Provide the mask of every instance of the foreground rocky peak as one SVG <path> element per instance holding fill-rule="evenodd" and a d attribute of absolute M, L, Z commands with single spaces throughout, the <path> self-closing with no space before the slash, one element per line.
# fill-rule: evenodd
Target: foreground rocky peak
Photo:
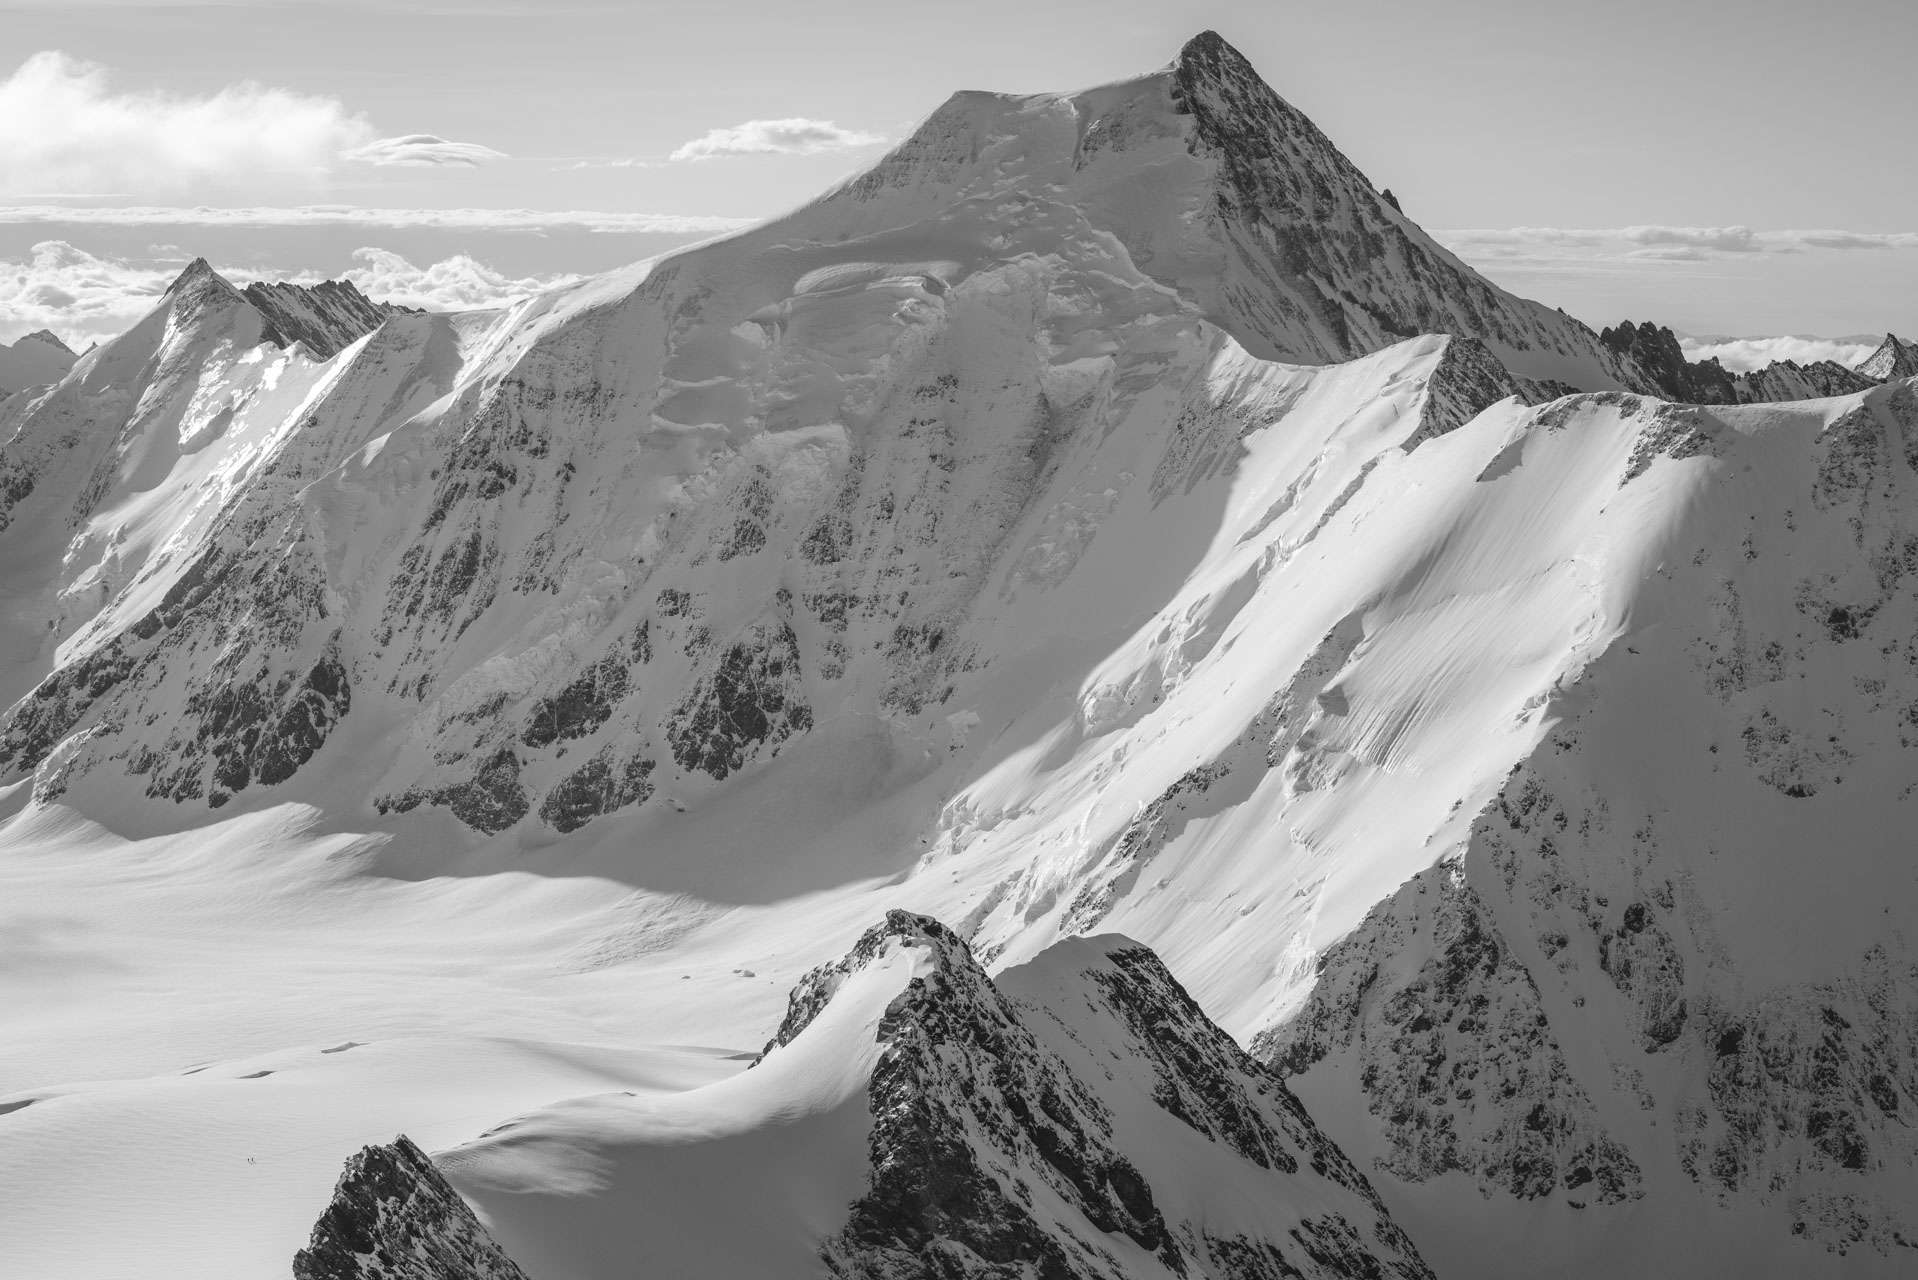
<path fill-rule="evenodd" d="M 453 1181 L 486 1211 L 502 1244 L 537 1273 L 603 1275 L 607 1258 L 664 1268 L 658 1232 L 710 1232 L 738 1215 L 743 1194 L 759 1221 L 793 1224 L 800 1238 L 775 1242 L 785 1275 L 812 1268 L 863 1280 L 1141 1280 L 1155 1276 L 1213 1280 L 1342 1280 L 1348 1276 L 1429 1280 L 1430 1273 L 1365 1181 L 1278 1081 L 1211 1023 L 1150 950 L 1122 937 L 1074 940 L 996 978 L 986 975 L 960 937 L 932 918 L 895 909 L 841 957 L 797 983 L 779 1032 L 747 1072 L 676 1099 L 629 1103 L 620 1094 L 535 1112 L 441 1158 Z M 493 1246 L 431 1163 L 403 1142 L 356 1156 L 296 1273 L 300 1280 L 375 1280 L 437 1273 L 378 1269 L 386 1259 L 467 1251 L 491 1262 Z M 688 1142 L 733 1142 L 760 1126 L 815 1175 L 831 1183 L 841 1139 L 812 1114 L 856 1125 L 853 1175 L 829 1223 L 784 1208 L 812 1191 L 741 1169 L 739 1187 L 674 1185 L 675 1206 L 662 1208 L 643 1192 L 649 1168 L 685 1158 Z M 771 1275 L 764 1243 L 743 1230 L 690 1241 L 714 1275 Z M 575 1213 L 581 1197 L 606 1198 L 622 1225 L 589 1241 L 549 1224 L 551 1213 Z M 541 1153 L 559 1143 L 600 1174 L 584 1185 Z M 722 1133 L 699 1137 L 707 1091 L 729 1097 Z M 820 1081 L 851 1065 L 850 1098 L 817 1095 Z"/>
<path fill-rule="evenodd" d="M 1318 1129 L 1287 1090 L 1208 1020 L 1149 948 L 1111 937 L 1062 943 L 1033 962 L 988 981 L 953 934 L 914 920 L 907 928 L 939 949 L 943 963 L 911 984 L 880 1025 L 884 1051 L 872 1076 L 871 1188 L 823 1252 L 833 1274 L 851 1277 L 1044 1277 L 1125 1280 L 1148 1276 L 1261 1277 L 1430 1276 L 1411 1241 L 1393 1224 L 1365 1179 Z M 1202 1188 L 1234 1185 L 1259 1208 L 1244 1219 Z"/>
<path fill-rule="evenodd" d="M 523 1271 L 503 1252 L 428 1156 L 403 1134 L 390 1144 L 368 1146 L 348 1161 L 329 1204 L 313 1228 L 310 1244 L 295 1256 L 292 1266 L 293 1280 L 528 1280 Z"/>

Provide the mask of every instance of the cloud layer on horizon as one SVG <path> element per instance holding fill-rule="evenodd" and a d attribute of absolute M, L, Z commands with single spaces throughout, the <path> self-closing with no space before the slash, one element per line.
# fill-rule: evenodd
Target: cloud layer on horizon
<path fill-rule="evenodd" d="M 1849 369 L 1874 351 L 1877 343 L 1787 335 L 1783 336 L 1705 340 L 1681 337 L 1680 345 L 1687 360 L 1698 361 L 1715 358 L 1726 368 L 1735 372 L 1748 372 L 1783 359 L 1804 365 L 1830 359 Z"/>
<path fill-rule="evenodd" d="M 1743 225 L 1703 227 L 1644 224 L 1612 228 L 1564 228 L 1531 226 L 1432 230 L 1432 237 L 1468 261 L 1538 270 L 1657 270 L 1661 264 L 1698 263 L 1763 255 L 1918 249 L 1918 232 L 1862 232 L 1822 229 L 1759 230 Z"/>
<path fill-rule="evenodd" d="M 185 259 L 132 259 L 93 254 L 61 239 L 36 243 L 22 260 L 0 260 L 0 341 L 10 341 L 27 332 L 48 328 L 76 349 L 118 335 L 147 313 L 184 266 Z M 328 277 L 348 279 L 371 297 L 432 310 L 469 310 L 503 305 L 526 295 L 577 280 L 572 274 L 512 278 L 463 253 L 421 266 L 390 250 L 365 246 L 350 254 L 354 265 L 342 271 L 263 272 L 215 263 L 216 270 L 240 286 L 259 278 L 310 284 Z"/>
<path fill-rule="evenodd" d="M 48 203 L 0 206 L 0 225 L 294 228 L 319 226 L 476 231 L 537 231 L 565 228 L 605 233 L 710 234 L 741 229 L 758 220 L 749 218 L 633 212 L 471 208 L 403 209 L 324 204 L 285 207 L 96 206 Z"/>

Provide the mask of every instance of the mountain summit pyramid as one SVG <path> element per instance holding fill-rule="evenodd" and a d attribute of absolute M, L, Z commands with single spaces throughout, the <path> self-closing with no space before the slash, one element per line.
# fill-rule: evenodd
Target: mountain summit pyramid
<path fill-rule="evenodd" d="M 1905 341 L 1888 332 L 1879 347 L 1856 366 L 1856 371 L 1881 381 L 1918 377 L 1918 345 Z"/>

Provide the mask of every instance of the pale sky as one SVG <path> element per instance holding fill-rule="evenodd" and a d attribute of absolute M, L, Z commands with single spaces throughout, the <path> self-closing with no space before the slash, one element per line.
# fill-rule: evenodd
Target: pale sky
<path fill-rule="evenodd" d="M 1009 0 L 645 3 L 398 0 L 165 3 L 135 0 L 0 0 L 0 341 L 44 324 L 83 340 L 115 331 L 139 312 L 123 295 L 158 287 L 192 255 L 239 276 L 348 274 L 370 290 L 434 305 L 479 305 L 567 276 L 603 270 L 789 207 L 873 160 L 956 89 L 1070 90 L 1159 67 L 1198 29 L 1217 28 L 1421 224 L 1501 283 L 1600 325 L 1628 317 L 1724 335 L 1918 333 L 1917 5 L 1911 1 L 1619 0 L 1577 5 L 1536 0 L 1218 0 Z"/>

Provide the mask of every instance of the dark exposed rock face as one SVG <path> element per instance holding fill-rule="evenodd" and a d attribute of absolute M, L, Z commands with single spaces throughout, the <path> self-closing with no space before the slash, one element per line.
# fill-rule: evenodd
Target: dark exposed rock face
<path fill-rule="evenodd" d="M 1424 873 L 1369 915 L 1361 928 L 1326 954 L 1312 999 L 1297 1017 L 1254 1040 L 1254 1051 L 1287 1076 L 1301 1074 L 1334 1055 L 1358 1074 L 1361 1096 L 1386 1144 L 1381 1169 L 1417 1183 L 1455 1171 L 1471 1174 L 1483 1187 L 1525 1200 L 1560 1194 L 1574 1203 L 1614 1203 L 1642 1196 L 1640 1170 L 1625 1149 L 1605 1131 L 1588 1093 L 1567 1064 L 1529 973 L 1502 940 L 1496 925 L 1458 866 L 1445 866 Z"/>
<path fill-rule="evenodd" d="M 729 647 L 715 670 L 685 694 L 666 729 L 676 761 L 683 767 L 723 779 L 742 766 L 753 750 L 763 745 L 774 747 L 790 736 L 812 727 L 812 709 L 796 696 L 799 671 L 797 640 L 790 626 L 778 623 L 755 627 Z"/>
<path fill-rule="evenodd" d="M 314 1227 L 309 1245 L 295 1256 L 292 1266 L 294 1280 L 528 1280 L 519 1267 L 504 1253 L 430 1159 L 403 1134 L 391 1144 L 367 1147 L 349 1160 L 329 1204 Z"/>
<path fill-rule="evenodd" d="M 898 939 L 931 952 L 931 961 L 889 1009 L 879 1031 L 884 1048 L 872 1079 L 871 1188 L 823 1253 L 832 1274 L 869 1280 L 1016 1280 L 1126 1280 L 1147 1274 L 1241 1278 L 1429 1275 L 1408 1239 L 1392 1224 L 1364 1179 L 1313 1124 L 1287 1090 L 1208 1021 L 1150 951 L 1122 940 L 1070 945 L 1084 959 L 1053 976 L 1015 970 L 997 985 L 981 971 L 960 938 L 928 918 L 894 911 L 845 958 L 801 982 L 772 1049 L 802 1031 L 849 972 Z M 1209 1229 L 1170 1210 L 1183 1188 L 1151 1177 L 1152 1153 L 1126 1151 L 1139 1107 L 1159 1110 L 1207 1142 L 1228 1165 L 1277 1177 L 1270 1230 L 1251 1236 Z M 1314 1184 L 1314 1203 L 1339 1202 L 1343 1211 L 1299 1211 L 1284 1199 L 1283 1179 Z"/>
<path fill-rule="evenodd" d="M 604 748 L 584 765 L 563 777 L 546 796 L 539 809 L 540 818 L 562 833 L 577 830 L 593 818 L 644 802 L 655 790 L 648 779 L 656 767 L 656 761 L 640 755 L 619 762 L 611 746 Z"/>
<path fill-rule="evenodd" d="M 389 303 L 372 302 L 349 281 L 328 281 L 310 286 L 255 281 L 242 291 L 245 300 L 260 312 L 266 323 L 263 338 L 285 348 L 301 342 L 318 358 L 326 359 L 383 323 L 388 315 L 408 310 Z"/>
<path fill-rule="evenodd" d="M 1254 349 L 1263 334 L 1289 359 L 1342 360 L 1421 333 L 1446 333 L 1506 344 L 1511 349 L 1589 362 L 1633 389 L 1648 392 L 1653 388 L 1576 320 L 1503 293 L 1437 246 L 1345 158 L 1312 121 L 1272 90 L 1242 54 L 1210 30 L 1187 42 L 1173 66 L 1173 101 L 1196 123 L 1195 149 L 1220 165 L 1215 215 L 1246 280 L 1214 303 L 1229 329 Z"/>
<path fill-rule="evenodd" d="M 1740 400 L 1733 376 L 1714 359 L 1701 362 L 1688 362 L 1673 331 L 1647 322 L 1637 325 L 1628 320 L 1600 332 L 1601 341 L 1640 368 L 1661 397 L 1687 404 L 1730 404 Z"/>
<path fill-rule="evenodd" d="M 1075 940 L 994 980 L 980 968 L 962 938 L 931 918 L 893 910 L 840 960 L 814 970 L 794 987 L 781 1025 L 753 1069 L 806 1032 L 852 977 L 876 963 L 909 960 L 905 983 L 877 1019 L 878 1054 L 869 1082 L 868 1187 L 824 1239 L 807 1240 L 830 1275 L 870 1280 L 1430 1280 L 1431 1274 L 1359 1171 L 1319 1129 L 1284 1085 L 1211 1022 L 1150 950 L 1122 938 Z M 295 1268 L 295 1280 L 513 1280 L 519 1276 L 427 1158 L 404 1138 L 355 1157 Z M 1252 1216 L 1222 1212 L 1201 1186 L 1231 1185 L 1243 1202 L 1263 1206 Z"/>
<path fill-rule="evenodd" d="M 1677 735 L 1702 762 L 1681 776 L 1627 776 L 1610 765 L 1642 749 L 1645 722 L 1608 716 L 1607 682 L 1637 679 L 1646 656 L 1633 646 L 1611 649 L 1582 677 L 1595 696 L 1568 711 L 1472 823 L 1462 856 L 1417 875 L 1323 956 L 1313 992 L 1297 1015 L 1259 1035 L 1254 1048 L 1314 1100 L 1343 1144 L 1372 1151 L 1375 1170 L 1406 1185 L 1462 1170 L 1490 1194 L 1591 1206 L 1639 1196 L 1653 1170 L 1679 1168 L 1707 1213 L 1714 1204 L 1768 1209 L 1779 1241 L 1896 1269 L 1909 1263 L 1918 1225 L 1890 1187 L 1918 1172 L 1918 1143 L 1908 1122 L 1918 1081 L 1918 965 L 1868 932 L 1856 944 L 1821 938 L 1817 976 L 1754 975 L 1729 938 L 1775 938 L 1797 902 L 1744 903 L 1744 889 L 1777 873 L 1738 863 L 1746 837 L 1714 816 L 1753 803 L 1830 807 L 1867 754 L 1908 762 L 1918 745 L 1908 691 L 1918 666 L 1918 534 L 1909 493 L 1918 444 L 1918 389 L 1902 382 L 1874 390 L 1804 435 L 1800 485 L 1749 499 L 1752 535 L 1688 552 L 1660 599 L 1680 637 L 1668 655 L 1677 679 L 1659 732 Z M 1660 405 L 1626 466 L 1628 480 L 1668 457 L 1717 454 L 1729 437 L 1709 409 Z M 1866 874 L 1875 848 L 1854 832 L 1866 853 L 1837 852 L 1826 875 Z M 1779 546 L 1778 535 L 1817 520 L 1820 532 Z M 1809 709 L 1794 694 L 1814 680 L 1825 690 Z"/>
<path fill-rule="evenodd" d="M 1893 378 L 1918 375 L 1918 349 L 1887 334 L 1886 344 L 1854 370 L 1828 360 L 1804 365 L 1785 359 L 1741 375 L 1728 372 L 1714 358 L 1698 362 L 1687 361 L 1673 331 L 1648 322 L 1635 324 L 1629 320 L 1600 332 L 1602 342 L 1630 363 L 1653 394 L 1678 403 L 1698 405 L 1775 402 L 1852 395 Z"/>
<path fill-rule="evenodd" d="M 1450 337 L 1444 354 L 1430 379 L 1418 430 L 1401 446 L 1409 452 L 1425 441 L 1447 434 L 1499 401 L 1514 395 L 1527 404 L 1541 404 L 1561 393 L 1556 385 L 1535 383 L 1513 375 L 1477 338 Z"/>
<path fill-rule="evenodd" d="M 1781 360 L 1740 376 L 1736 380 L 1739 399 L 1744 402 L 1773 402 L 1841 396 L 1867 390 L 1880 381 L 1829 360 L 1800 365 L 1790 360 Z"/>

